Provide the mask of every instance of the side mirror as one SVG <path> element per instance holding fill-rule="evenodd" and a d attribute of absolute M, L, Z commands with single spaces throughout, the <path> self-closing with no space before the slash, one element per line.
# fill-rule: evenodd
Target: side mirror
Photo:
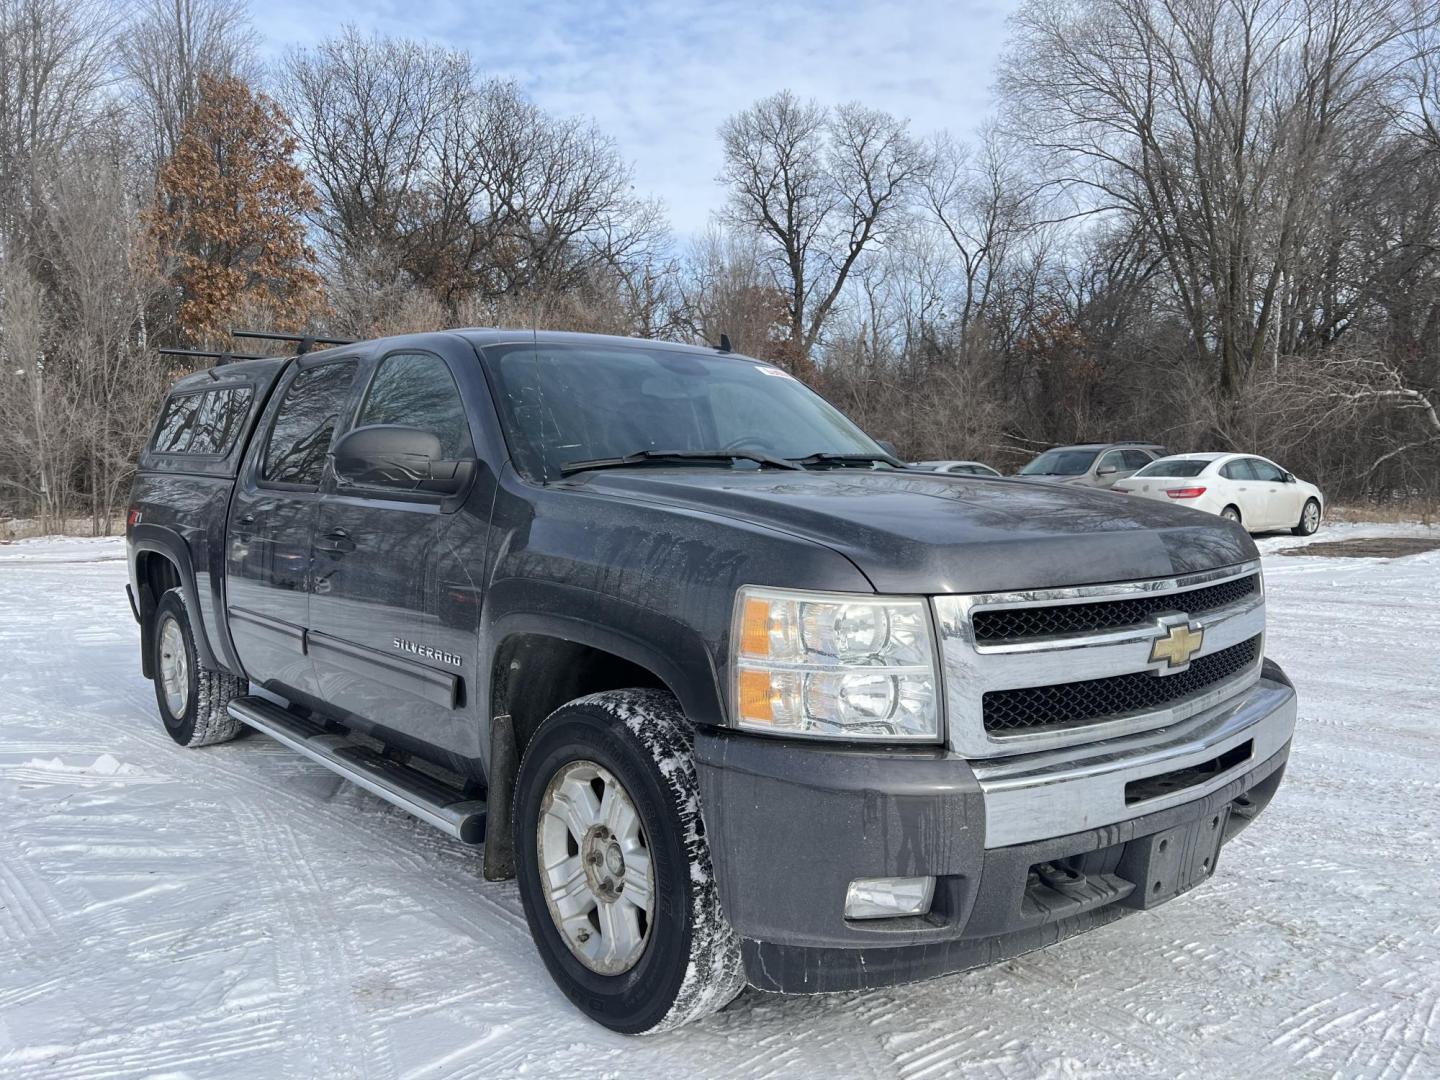
<path fill-rule="evenodd" d="M 1284 478 L 1284 482 L 1292 484 L 1297 482 L 1297 478 L 1294 474 L 1284 470 L 1283 474 Z"/>
<path fill-rule="evenodd" d="M 333 452 L 335 474 L 341 485 L 379 486 L 400 490 L 456 494 L 467 484 L 474 469 L 474 460 L 449 460 L 441 458 L 443 451 L 439 438 L 430 431 L 399 425 L 371 425 L 354 429 L 339 440 Z"/>
<path fill-rule="evenodd" d="M 1097 469 L 1096 474 L 1098 476 L 1107 476 L 1116 474 L 1118 471 L 1117 467 L 1113 465 L 1103 465 Z"/>

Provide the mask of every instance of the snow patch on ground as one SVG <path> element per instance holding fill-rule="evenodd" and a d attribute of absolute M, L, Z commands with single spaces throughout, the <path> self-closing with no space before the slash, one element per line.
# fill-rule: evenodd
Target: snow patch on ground
<path fill-rule="evenodd" d="M 123 536 L 92 537 L 45 536 L 5 542 L 0 542 L 0 565 L 11 563 L 65 563 L 116 561 L 125 559 L 125 541 Z"/>
<path fill-rule="evenodd" d="M 994 968 L 889 990 L 790 1000 L 748 991 L 721 1015 L 650 1039 L 624 1039 L 584 1020 L 552 986 L 529 938 L 514 885 L 481 880 L 481 856 L 261 736 L 185 751 L 164 734 L 139 663 L 119 540 L 0 544 L 0 1079 L 183 1076 L 201 1077 L 862 1077 L 1018 1076 L 1067 1077 L 1440 1076 L 1440 925 L 1435 902 L 1440 846 L 1440 653 L 1426 644 L 1440 639 L 1440 551 L 1397 560 L 1266 558 L 1270 652 L 1299 685 L 1299 725 L 1288 775 L 1268 813 L 1226 849 L 1214 880 L 1167 905 Z M 1331 524 L 1316 539 L 1388 534 L 1420 527 Z M 1267 554 L 1301 538 L 1261 537 Z"/>

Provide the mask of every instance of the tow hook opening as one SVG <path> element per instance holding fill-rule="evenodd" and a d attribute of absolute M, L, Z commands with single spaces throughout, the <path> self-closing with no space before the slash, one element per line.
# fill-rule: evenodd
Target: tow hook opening
<path fill-rule="evenodd" d="M 1248 740 L 1211 759 L 1180 769 L 1132 781 L 1125 785 L 1124 800 L 1127 806 L 1168 795 L 1199 785 L 1251 760 L 1254 746 L 1253 740 Z"/>

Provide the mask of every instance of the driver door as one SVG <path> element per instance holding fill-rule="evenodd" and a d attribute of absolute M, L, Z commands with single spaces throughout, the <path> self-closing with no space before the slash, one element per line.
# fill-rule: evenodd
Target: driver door
<path fill-rule="evenodd" d="M 455 548 L 465 549 L 465 537 L 453 535 L 470 519 L 462 510 L 463 497 L 368 483 L 345 483 L 336 477 L 332 458 L 318 504 L 314 534 L 309 645 L 319 683 L 319 696 L 346 721 L 365 730 L 412 734 L 430 743 L 442 742 L 445 729 L 459 724 L 467 681 L 475 674 L 478 592 Z M 412 426 L 436 434 L 448 458 L 474 458 L 471 433 L 454 376 L 445 359 L 432 352 L 411 349 L 388 354 L 374 367 L 350 429 L 380 424 Z"/>
<path fill-rule="evenodd" d="M 1127 469 L 1122 450 L 1111 450 L 1101 456 L 1095 467 L 1094 478 L 1095 486 L 1108 489 L 1118 480 L 1131 475 L 1135 470 Z"/>

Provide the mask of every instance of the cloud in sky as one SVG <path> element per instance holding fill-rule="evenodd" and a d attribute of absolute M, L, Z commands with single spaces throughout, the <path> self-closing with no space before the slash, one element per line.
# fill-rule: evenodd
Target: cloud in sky
<path fill-rule="evenodd" d="M 474 4 L 441 0 L 326 0 L 297 4 L 274 0 L 251 0 L 254 22 L 272 55 L 319 40 L 349 22 L 365 32 L 420 38 L 468 49 L 485 73 L 513 78 L 552 113 L 591 115 L 634 164 L 637 191 L 662 197 L 678 234 L 700 231 L 723 197 L 714 180 L 721 163 L 716 129 L 726 116 L 781 88 L 831 104 L 855 99 L 909 118 L 916 134 L 946 129 L 963 136 L 971 133 L 990 111 L 990 82 L 1015 0 L 915 0 L 902 4 L 871 0 L 855 3 L 796 0 L 778 4 L 744 0 L 636 0 L 629 2 L 570 0 Z"/>

